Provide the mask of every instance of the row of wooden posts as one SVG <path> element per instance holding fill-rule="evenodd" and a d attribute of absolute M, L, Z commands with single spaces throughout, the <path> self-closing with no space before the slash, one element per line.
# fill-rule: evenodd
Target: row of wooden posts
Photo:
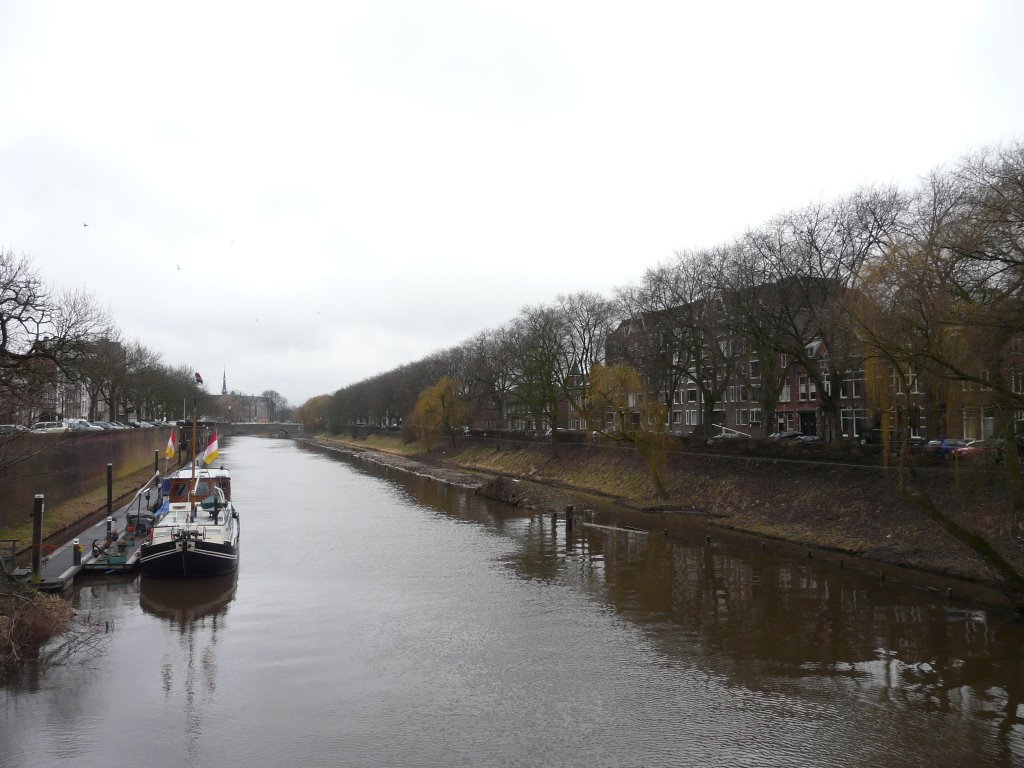
<path fill-rule="evenodd" d="M 34 587 L 41 582 L 42 576 L 43 520 L 45 505 L 45 494 L 36 494 L 34 498 L 32 543 L 31 548 L 31 575 L 30 582 Z M 106 535 L 108 543 L 112 540 L 113 534 L 113 463 L 106 463 L 106 477 L 107 499 L 106 503 L 107 521 Z M 81 565 L 82 551 L 82 546 L 76 537 L 73 541 L 73 565 Z M 159 473 L 160 450 L 155 450 L 154 455 L 154 475 Z"/>

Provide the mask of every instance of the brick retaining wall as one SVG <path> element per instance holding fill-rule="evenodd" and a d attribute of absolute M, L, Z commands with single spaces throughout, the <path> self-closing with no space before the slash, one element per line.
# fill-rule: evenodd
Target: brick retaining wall
<path fill-rule="evenodd" d="M 169 428 L 145 428 L 126 430 L 108 430 L 100 432 L 28 433 L 0 436 L 0 528 L 9 527 L 31 513 L 35 494 L 45 494 L 46 505 L 55 505 L 72 498 L 105 486 L 107 464 L 112 463 L 115 477 L 127 476 L 154 464 L 154 452 L 159 450 L 162 464 L 163 450 L 169 434 Z"/>

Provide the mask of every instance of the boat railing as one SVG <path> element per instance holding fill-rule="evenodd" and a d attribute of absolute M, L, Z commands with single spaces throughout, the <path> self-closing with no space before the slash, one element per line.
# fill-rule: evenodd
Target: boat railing
<path fill-rule="evenodd" d="M 13 573 L 16 567 L 17 539 L 5 539 L 0 541 L 0 571 L 7 573 Z"/>
<path fill-rule="evenodd" d="M 197 525 L 173 526 L 170 531 L 171 540 L 206 540 L 206 525 Z"/>
<path fill-rule="evenodd" d="M 161 499 L 160 480 L 160 473 L 155 474 L 140 488 L 126 508 L 126 523 L 130 533 L 134 530 L 143 513 L 152 514 L 153 508 L 150 502 L 152 489 L 156 491 L 157 499 L 156 506 L 158 507 Z"/>

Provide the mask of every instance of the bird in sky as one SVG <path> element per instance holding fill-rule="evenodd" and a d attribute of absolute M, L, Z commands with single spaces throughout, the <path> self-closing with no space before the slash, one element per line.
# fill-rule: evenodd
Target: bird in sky
<path fill-rule="evenodd" d="M 88 223 L 84 222 L 83 223 L 83 227 L 88 227 L 89 225 Z"/>
<path fill-rule="evenodd" d="M 181 266 L 176 264 L 177 270 L 180 271 L 182 270 L 182 268 Z"/>

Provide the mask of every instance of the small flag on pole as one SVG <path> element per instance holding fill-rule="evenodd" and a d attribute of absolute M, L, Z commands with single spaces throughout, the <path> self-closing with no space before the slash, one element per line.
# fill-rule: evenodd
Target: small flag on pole
<path fill-rule="evenodd" d="M 203 455 L 203 462 L 208 465 L 213 462 L 219 454 L 218 437 L 216 431 L 214 431 Z"/>
<path fill-rule="evenodd" d="M 201 385 L 204 384 L 203 379 L 198 371 L 196 371 L 195 374 L 195 379 L 196 383 Z"/>
<path fill-rule="evenodd" d="M 176 453 L 176 439 L 174 430 L 172 428 L 165 450 L 165 457 L 168 459 L 173 459 Z"/>

